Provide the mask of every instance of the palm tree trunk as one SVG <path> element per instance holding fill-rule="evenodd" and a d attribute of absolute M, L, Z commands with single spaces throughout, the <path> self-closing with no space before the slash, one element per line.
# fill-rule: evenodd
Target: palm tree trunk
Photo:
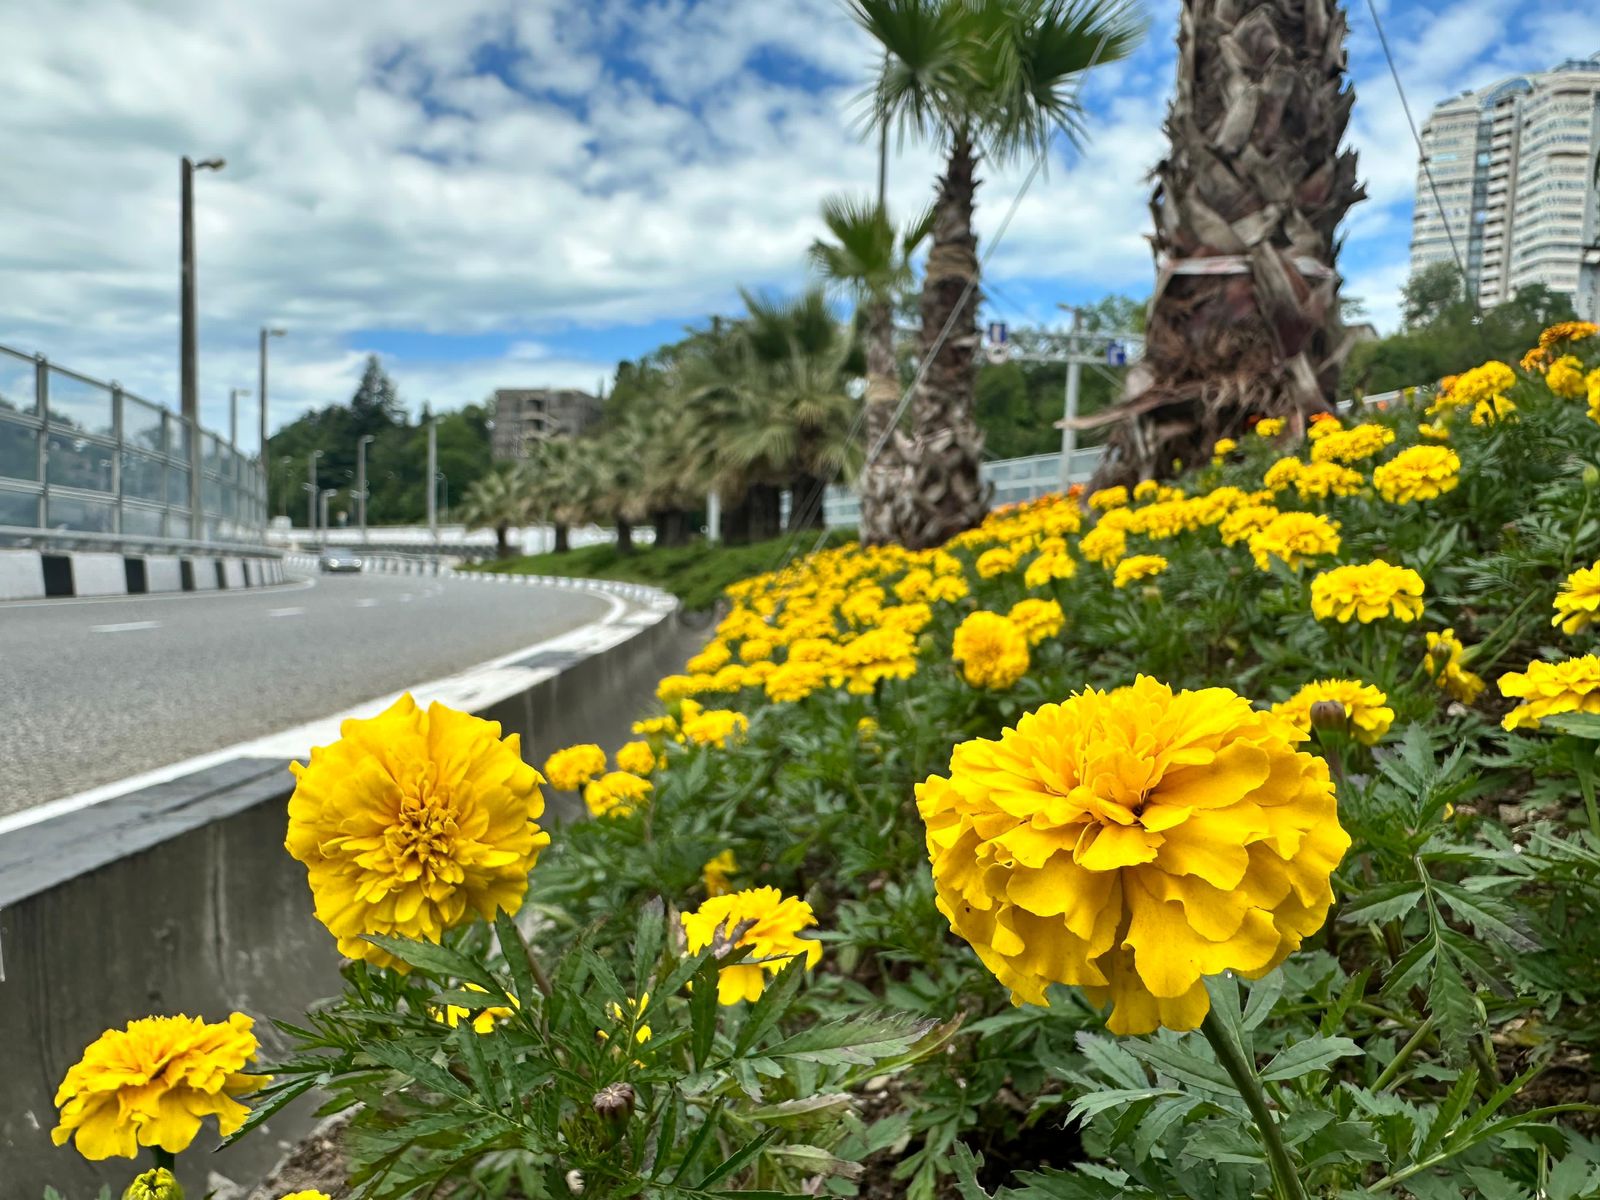
<path fill-rule="evenodd" d="M 1351 343 L 1340 318 L 1336 230 L 1351 206 L 1362 198 L 1354 152 L 1339 152 L 1355 96 L 1345 83 L 1345 16 L 1336 0 L 1266 0 L 1241 17 L 1234 0 L 1185 0 L 1181 16 L 1177 90 L 1168 113 L 1169 156 L 1158 166 L 1152 202 L 1158 275 L 1148 320 L 1146 360 L 1131 372 L 1096 486 L 1167 475 L 1191 463 L 1208 461 L 1215 439 L 1241 433 L 1254 417 L 1285 417 L 1294 429 L 1333 404 L 1341 365 Z"/>
<path fill-rule="evenodd" d="M 632 525 L 629 521 L 619 518 L 615 521 L 616 543 L 617 550 L 620 555 L 627 555 L 633 553 L 634 547 Z"/>
<path fill-rule="evenodd" d="M 912 402 L 913 431 L 908 450 L 905 483 L 894 500 L 895 540 L 912 550 L 934 546 L 981 522 L 988 508 L 988 491 L 979 478 L 983 439 L 974 419 L 979 291 L 974 285 L 980 271 L 972 219 L 976 186 L 974 146 L 964 132 L 955 135 L 936 200 L 933 236 L 920 300 L 921 318 L 920 345 L 925 371 Z M 950 331 L 935 355 L 934 349 L 947 325 Z"/>
<path fill-rule="evenodd" d="M 826 480 L 804 471 L 796 473 L 790 483 L 791 503 L 787 530 L 821 529 L 824 525 L 823 499 L 827 484 Z"/>
<path fill-rule="evenodd" d="M 569 526 L 564 523 L 558 522 L 553 524 L 554 542 L 553 553 L 566 553 L 569 549 Z"/>
<path fill-rule="evenodd" d="M 505 522 L 500 522 L 494 527 L 496 542 L 496 556 L 500 561 L 510 557 L 508 533 L 509 525 Z"/>
<path fill-rule="evenodd" d="M 895 539 L 894 498 L 903 490 L 904 460 L 901 451 L 902 439 L 884 437 L 900 397 L 899 376 L 894 350 L 893 307 L 887 302 L 872 305 L 865 315 L 866 390 L 865 445 L 869 453 L 882 444 L 875 459 L 867 464 L 860 481 L 861 511 L 859 535 L 862 544 L 884 544 Z"/>

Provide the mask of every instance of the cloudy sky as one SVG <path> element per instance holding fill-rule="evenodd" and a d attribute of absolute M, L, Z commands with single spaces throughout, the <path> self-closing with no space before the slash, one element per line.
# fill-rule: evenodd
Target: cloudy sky
<path fill-rule="evenodd" d="M 642 354 L 713 311 L 734 312 L 738 285 L 777 290 L 799 287 L 822 196 L 873 187 L 876 151 L 859 137 L 859 92 L 875 57 L 837 0 L 377 0 L 356 6 L 301 0 L 7 0 L 0 8 L 6 91 L 0 146 L 0 340 L 170 403 L 176 392 L 178 156 L 224 156 L 226 170 L 197 177 L 203 419 L 223 428 L 229 386 L 254 386 L 256 330 L 267 321 L 290 331 L 273 346 L 272 425 L 350 394 L 366 353 L 382 354 L 408 406 L 459 407 L 501 386 L 599 386 L 620 358 Z M 1093 138 L 1081 151 L 1062 144 L 1023 201 L 986 278 L 993 320 L 1054 320 L 1056 302 L 1149 290 L 1145 176 L 1162 152 L 1160 120 L 1173 75 L 1176 2 L 1142 0 L 1150 35 L 1132 60 L 1094 72 L 1084 86 Z M 1379 5 L 1418 119 L 1454 91 L 1600 49 L 1600 10 L 1523 0 L 1391 0 Z M 1371 199 L 1349 221 L 1344 261 L 1348 293 L 1363 296 L 1379 325 L 1391 325 L 1405 271 L 1415 153 L 1365 5 L 1352 8 L 1350 51 L 1358 100 L 1351 134 Z M 938 164 L 929 148 L 902 146 L 892 162 L 891 201 L 903 213 L 925 205 Z M 979 223 L 986 246 L 1025 172 L 986 170 Z"/>

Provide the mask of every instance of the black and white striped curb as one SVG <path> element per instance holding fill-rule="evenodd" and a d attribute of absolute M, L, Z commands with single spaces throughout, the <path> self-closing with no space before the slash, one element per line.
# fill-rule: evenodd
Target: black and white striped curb
<path fill-rule="evenodd" d="M 254 557 L 241 555 L 172 555 L 79 551 L 52 552 L 29 549 L 0 549 L 0 601 L 99 596 L 140 595 L 172 592 L 243 589 L 285 583 L 284 559 L 275 554 Z"/>

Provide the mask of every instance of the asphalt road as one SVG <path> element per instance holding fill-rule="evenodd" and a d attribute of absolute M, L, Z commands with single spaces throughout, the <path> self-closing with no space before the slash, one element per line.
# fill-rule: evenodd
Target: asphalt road
<path fill-rule="evenodd" d="M 332 714 L 368 700 L 450 674 L 598 619 L 610 606 L 592 593 L 462 580 L 361 574 L 323 577 L 258 591 L 0 604 L 0 816 Z"/>

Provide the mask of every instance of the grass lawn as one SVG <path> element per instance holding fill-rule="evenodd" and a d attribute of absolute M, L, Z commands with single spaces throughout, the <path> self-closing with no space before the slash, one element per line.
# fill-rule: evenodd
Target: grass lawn
<path fill-rule="evenodd" d="M 479 564 L 475 569 L 498 572 L 617 580 L 657 586 L 678 596 L 686 610 L 710 609 L 728 584 L 776 568 L 788 552 L 790 539 L 786 537 L 738 546 L 712 545 L 701 540 L 669 549 L 640 544 L 631 554 L 621 555 L 613 544 L 587 546 L 560 553 L 544 553 Z M 830 531 L 826 544 L 832 547 L 853 539 L 853 531 Z M 800 536 L 795 554 L 801 556 L 812 548 L 817 534 L 808 532 Z"/>

